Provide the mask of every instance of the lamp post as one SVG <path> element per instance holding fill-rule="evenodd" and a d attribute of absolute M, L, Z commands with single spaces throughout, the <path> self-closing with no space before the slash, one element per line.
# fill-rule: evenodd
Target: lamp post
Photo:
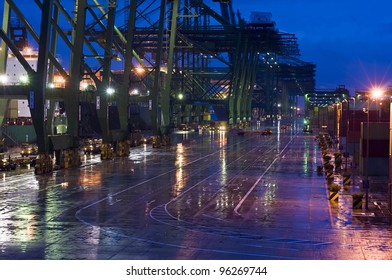
<path fill-rule="evenodd" d="M 341 147 L 342 139 L 342 135 L 343 117 L 343 105 L 342 101 L 338 101 L 336 104 L 337 108 L 338 115 L 337 113 L 338 118 L 336 122 L 337 127 L 335 130 L 336 137 L 336 141 L 337 149 L 339 149 L 340 153 L 342 151 Z"/>
<path fill-rule="evenodd" d="M 353 131 L 355 131 L 354 128 L 355 130 L 356 112 L 356 97 L 353 97 L 349 99 L 352 99 L 354 103 L 353 114 Z M 354 142 L 353 153 L 354 165 L 354 169 L 355 169 L 357 165 L 356 160 L 356 142 Z"/>
<path fill-rule="evenodd" d="M 353 115 L 352 122 L 353 130 L 354 132 L 355 124 L 355 119 L 356 103 L 356 99 L 355 97 L 351 97 L 348 99 L 347 114 L 347 123 L 346 142 L 346 163 L 345 172 L 347 169 L 348 151 L 348 140 L 349 134 L 350 116 L 350 100 L 353 100 L 354 105 L 353 106 Z M 356 146 L 354 141 L 353 153 L 354 167 L 355 168 L 356 166 Z"/>
<path fill-rule="evenodd" d="M 349 113 L 350 115 L 349 106 L 349 100 L 347 100 L 347 104 L 346 117 L 347 118 L 346 123 L 346 135 L 345 152 L 345 157 L 346 161 L 345 166 L 345 171 L 347 171 L 348 159 L 348 144 L 349 128 Z"/>
<path fill-rule="evenodd" d="M 369 190 L 370 185 L 369 182 L 369 164 L 368 166 L 369 160 L 369 146 L 370 126 L 370 106 L 371 98 L 372 97 L 376 100 L 382 96 L 384 91 L 379 88 L 375 88 L 371 90 L 371 97 L 369 93 L 369 96 L 368 94 L 367 115 L 367 128 L 366 149 L 366 157 L 365 176 L 365 180 L 363 180 L 363 188 L 364 188 L 366 192 L 365 197 L 365 209 L 368 210 Z"/>

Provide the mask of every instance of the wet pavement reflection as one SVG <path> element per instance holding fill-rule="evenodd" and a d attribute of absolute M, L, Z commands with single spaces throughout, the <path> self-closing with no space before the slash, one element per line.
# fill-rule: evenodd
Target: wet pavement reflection
<path fill-rule="evenodd" d="M 0 187 L 0 259 L 392 259 L 392 237 L 390 217 L 379 217 L 366 213 L 354 213 L 346 207 L 351 203 L 342 199 L 339 205 L 330 205 L 324 178 L 317 175 L 317 167 L 321 161 L 321 155 L 313 135 L 303 134 L 301 124 L 295 122 L 286 130 L 280 129 L 280 123 L 268 124 L 274 131 L 270 136 L 253 133 L 242 136 L 226 132 L 205 132 L 174 135 L 173 146 L 154 149 L 147 145 L 132 148 L 130 158 L 120 158 L 109 161 L 101 161 L 98 156 L 85 156 L 82 168 L 56 171 L 48 175 L 35 176 L 32 170 L 22 169 L 10 172 L 3 172 Z"/>

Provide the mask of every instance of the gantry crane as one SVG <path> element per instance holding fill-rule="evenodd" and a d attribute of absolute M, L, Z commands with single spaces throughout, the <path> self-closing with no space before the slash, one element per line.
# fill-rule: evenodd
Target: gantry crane
<path fill-rule="evenodd" d="M 183 123 L 202 123 L 211 106 L 222 108 L 227 112 L 227 120 L 231 126 L 241 125 L 250 120 L 254 87 L 262 75 L 264 80 L 272 81 L 276 78 L 260 66 L 264 55 L 268 53 L 283 55 L 293 47 L 286 35 L 279 32 L 273 22 L 256 26 L 248 23 L 232 10 L 231 1 L 219 1 L 220 13 L 213 9 L 202 0 L 163 0 L 159 1 L 145 0 L 79 0 L 64 2 L 53 0 L 34 1 L 33 7 L 41 14 L 39 27 L 31 25 L 32 19 L 15 0 L 4 0 L 3 25 L 0 34 L 3 46 L 0 51 L 1 65 L 0 71 L 4 71 L 8 49 L 16 56 L 30 77 L 30 84 L 13 86 L 13 97 L 28 98 L 37 137 L 39 152 L 49 159 L 48 153 L 52 150 L 60 151 L 59 159 L 65 154 L 77 165 L 77 152 L 82 123 L 86 128 L 93 123 L 102 135 L 103 143 L 103 158 L 112 158 L 115 154 L 122 156 L 129 154 L 128 143 L 130 127 L 130 107 L 134 104 L 143 104 L 149 110 L 152 132 L 161 142 L 173 126 Z M 12 16 L 17 17 L 39 49 L 37 69 L 32 69 L 25 59 L 9 34 L 9 23 Z M 59 101 L 67 117 L 68 124 L 66 133 L 60 135 L 53 133 L 52 122 Z M 55 55 L 62 47 L 69 56 L 69 66 L 65 67 Z M 49 87 L 56 75 L 60 75 L 64 80 L 64 88 Z M 83 115 L 91 115 L 88 122 Z M 9 96 L 7 92 L 3 90 L 3 96 Z"/>

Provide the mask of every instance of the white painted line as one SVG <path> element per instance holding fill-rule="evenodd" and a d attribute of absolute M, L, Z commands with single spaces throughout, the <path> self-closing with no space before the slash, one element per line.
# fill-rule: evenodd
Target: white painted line
<path fill-rule="evenodd" d="M 285 150 L 290 144 L 293 140 L 292 138 L 280 152 L 281 153 L 277 154 L 275 158 L 272 162 L 263 173 L 257 180 L 245 195 L 234 209 L 234 213 L 238 215 L 238 216 L 242 216 L 241 215 L 238 211 L 239 209 L 250 194 L 258 184 L 264 176 L 274 164 L 278 159 L 279 157 Z"/>

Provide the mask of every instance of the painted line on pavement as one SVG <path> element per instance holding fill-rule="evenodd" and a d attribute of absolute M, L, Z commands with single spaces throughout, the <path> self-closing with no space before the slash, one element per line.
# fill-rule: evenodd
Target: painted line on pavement
<path fill-rule="evenodd" d="M 234 213 L 238 215 L 238 216 L 242 216 L 238 211 L 239 209 L 250 194 L 258 184 L 264 176 L 279 158 L 279 157 L 287 148 L 290 145 L 294 138 L 292 138 L 281 151 L 277 154 L 275 158 L 272 162 L 263 173 L 257 180 L 245 195 L 234 209 Z"/>

